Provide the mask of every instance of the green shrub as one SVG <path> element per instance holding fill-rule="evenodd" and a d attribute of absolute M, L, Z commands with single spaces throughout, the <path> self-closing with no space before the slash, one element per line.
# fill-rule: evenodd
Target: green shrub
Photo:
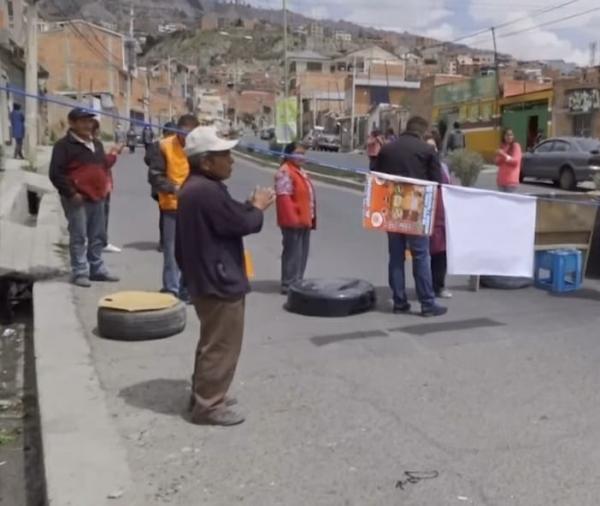
<path fill-rule="evenodd" d="M 447 160 L 451 171 L 453 172 L 460 181 L 462 186 L 469 187 L 473 186 L 476 182 L 480 174 L 483 169 L 484 163 L 482 156 L 478 153 L 466 150 L 457 150 L 450 153 Z"/>

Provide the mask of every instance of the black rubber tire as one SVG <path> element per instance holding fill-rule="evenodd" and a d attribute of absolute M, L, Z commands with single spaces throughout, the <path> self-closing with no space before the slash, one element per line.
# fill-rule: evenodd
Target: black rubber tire
<path fill-rule="evenodd" d="M 573 170 L 569 167 L 563 167 L 560 172 L 559 187 L 563 190 L 573 190 L 577 187 L 577 182 Z"/>
<path fill-rule="evenodd" d="M 334 317 L 342 317 L 369 311 L 375 306 L 376 300 L 375 288 L 368 282 L 356 279 L 337 278 L 322 280 L 306 280 L 291 286 L 288 293 L 286 309 L 291 312 L 307 316 Z"/>
<path fill-rule="evenodd" d="M 132 312 L 102 307 L 98 307 L 97 318 L 97 331 L 100 336 L 109 339 L 129 341 L 137 341 L 159 339 L 169 337 L 182 332 L 186 325 L 186 306 L 183 302 L 179 302 L 170 308 L 157 310 Z"/>
<path fill-rule="evenodd" d="M 487 288 L 496 289 L 510 290 L 527 288 L 533 285 L 533 279 L 529 278 L 506 276 L 480 276 L 480 285 Z"/>

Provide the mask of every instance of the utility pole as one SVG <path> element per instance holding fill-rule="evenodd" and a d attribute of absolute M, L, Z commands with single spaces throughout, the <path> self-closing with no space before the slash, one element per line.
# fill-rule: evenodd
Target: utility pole
<path fill-rule="evenodd" d="M 172 72 L 171 68 L 172 66 L 171 61 L 171 56 L 168 56 L 167 60 L 168 72 L 168 76 L 169 98 L 169 121 L 172 121 L 173 117 L 173 103 L 172 96 L 173 98 L 172 89 Z"/>
<path fill-rule="evenodd" d="M 287 101 L 289 94 L 289 80 L 288 57 L 288 32 L 287 5 L 287 0 L 282 0 L 283 4 L 283 32 L 284 55 L 284 130 L 287 131 L 288 123 L 288 108 Z"/>
<path fill-rule="evenodd" d="M 493 41 L 494 57 L 494 68 L 496 83 L 496 105 L 495 103 L 496 110 L 492 112 L 495 117 L 500 113 L 499 109 L 500 109 L 498 102 L 500 98 L 500 84 L 499 67 L 496 37 L 495 27 L 491 26 L 491 32 Z M 497 124 L 496 129 L 501 125 Z"/>
<path fill-rule="evenodd" d="M 354 57 L 353 62 L 352 92 L 351 98 L 352 102 L 351 107 L 351 137 L 350 150 L 353 151 L 355 144 L 355 117 L 356 109 L 355 111 L 356 91 L 356 57 Z"/>
<path fill-rule="evenodd" d="M 284 98 L 288 99 L 289 91 L 289 80 L 288 57 L 288 36 L 287 7 L 287 0 L 283 0 L 283 29 L 284 61 Z"/>
<path fill-rule="evenodd" d="M 33 164 L 36 160 L 38 136 L 38 103 L 37 99 L 38 91 L 38 55 L 37 32 L 37 0 L 32 0 L 27 6 L 27 26 L 26 49 L 26 93 L 27 93 L 25 106 L 26 114 L 26 152 L 29 159 Z"/>
<path fill-rule="evenodd" d="M 150 119 L 149 104 L 149 85 L 150 73 L 148 67 L 146 67 L 145 79 L 144 104 L 144 118 L 145 122 L 150 123 L 151 117 Z"/>
<path fill-rule="evenodd" d="M 132 76 L 135 66 L 135 61 L 134 63 L 135 55 L 134 28 L 134 8 L 132 2 L 130 6 L 129 31 L 129 37 L 126 43 L 127 55 L 128 59 L 127 66 L 127 79 L 126 102 L 126 111 L 125 115 L 128 120 L 131 116 L 132 81 Z"/>

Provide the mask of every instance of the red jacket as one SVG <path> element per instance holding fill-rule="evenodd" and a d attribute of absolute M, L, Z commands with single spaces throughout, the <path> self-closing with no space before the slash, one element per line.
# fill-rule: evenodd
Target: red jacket
<path fill-rule="evenodd" d="M 288 160 L 280 167 L 275 176 L 277 218 L 279 227 L 284 228 L 301 228 L 316 229 L 316 204 L 314 188 L 306 172 L 299 167 L 294 161 Z"/>

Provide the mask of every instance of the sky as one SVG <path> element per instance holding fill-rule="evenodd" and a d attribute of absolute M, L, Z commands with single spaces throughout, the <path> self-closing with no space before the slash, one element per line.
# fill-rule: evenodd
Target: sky
<path fill-rule="evenodd" d="M 498 51 L 510 54 L 520 59 L 561 59 L 587 66 L 590 61 L 590 43 L 596 40 L 599 44 L 595 62 L 600 63 L 600 5 L 599 0 L 517 0 L 376 0 L 287 0 L 289 9 L 319 19 L 342 19 L 377 28 L 409 32 L 446 40 L 452 40 L 496 26 Z M 492 49 L 491 31 L 462 41 L 469 45 L 485 49 Z M 279 8 L 282 0 L 250 0 L 251 4 L 264 7 Z"/>

